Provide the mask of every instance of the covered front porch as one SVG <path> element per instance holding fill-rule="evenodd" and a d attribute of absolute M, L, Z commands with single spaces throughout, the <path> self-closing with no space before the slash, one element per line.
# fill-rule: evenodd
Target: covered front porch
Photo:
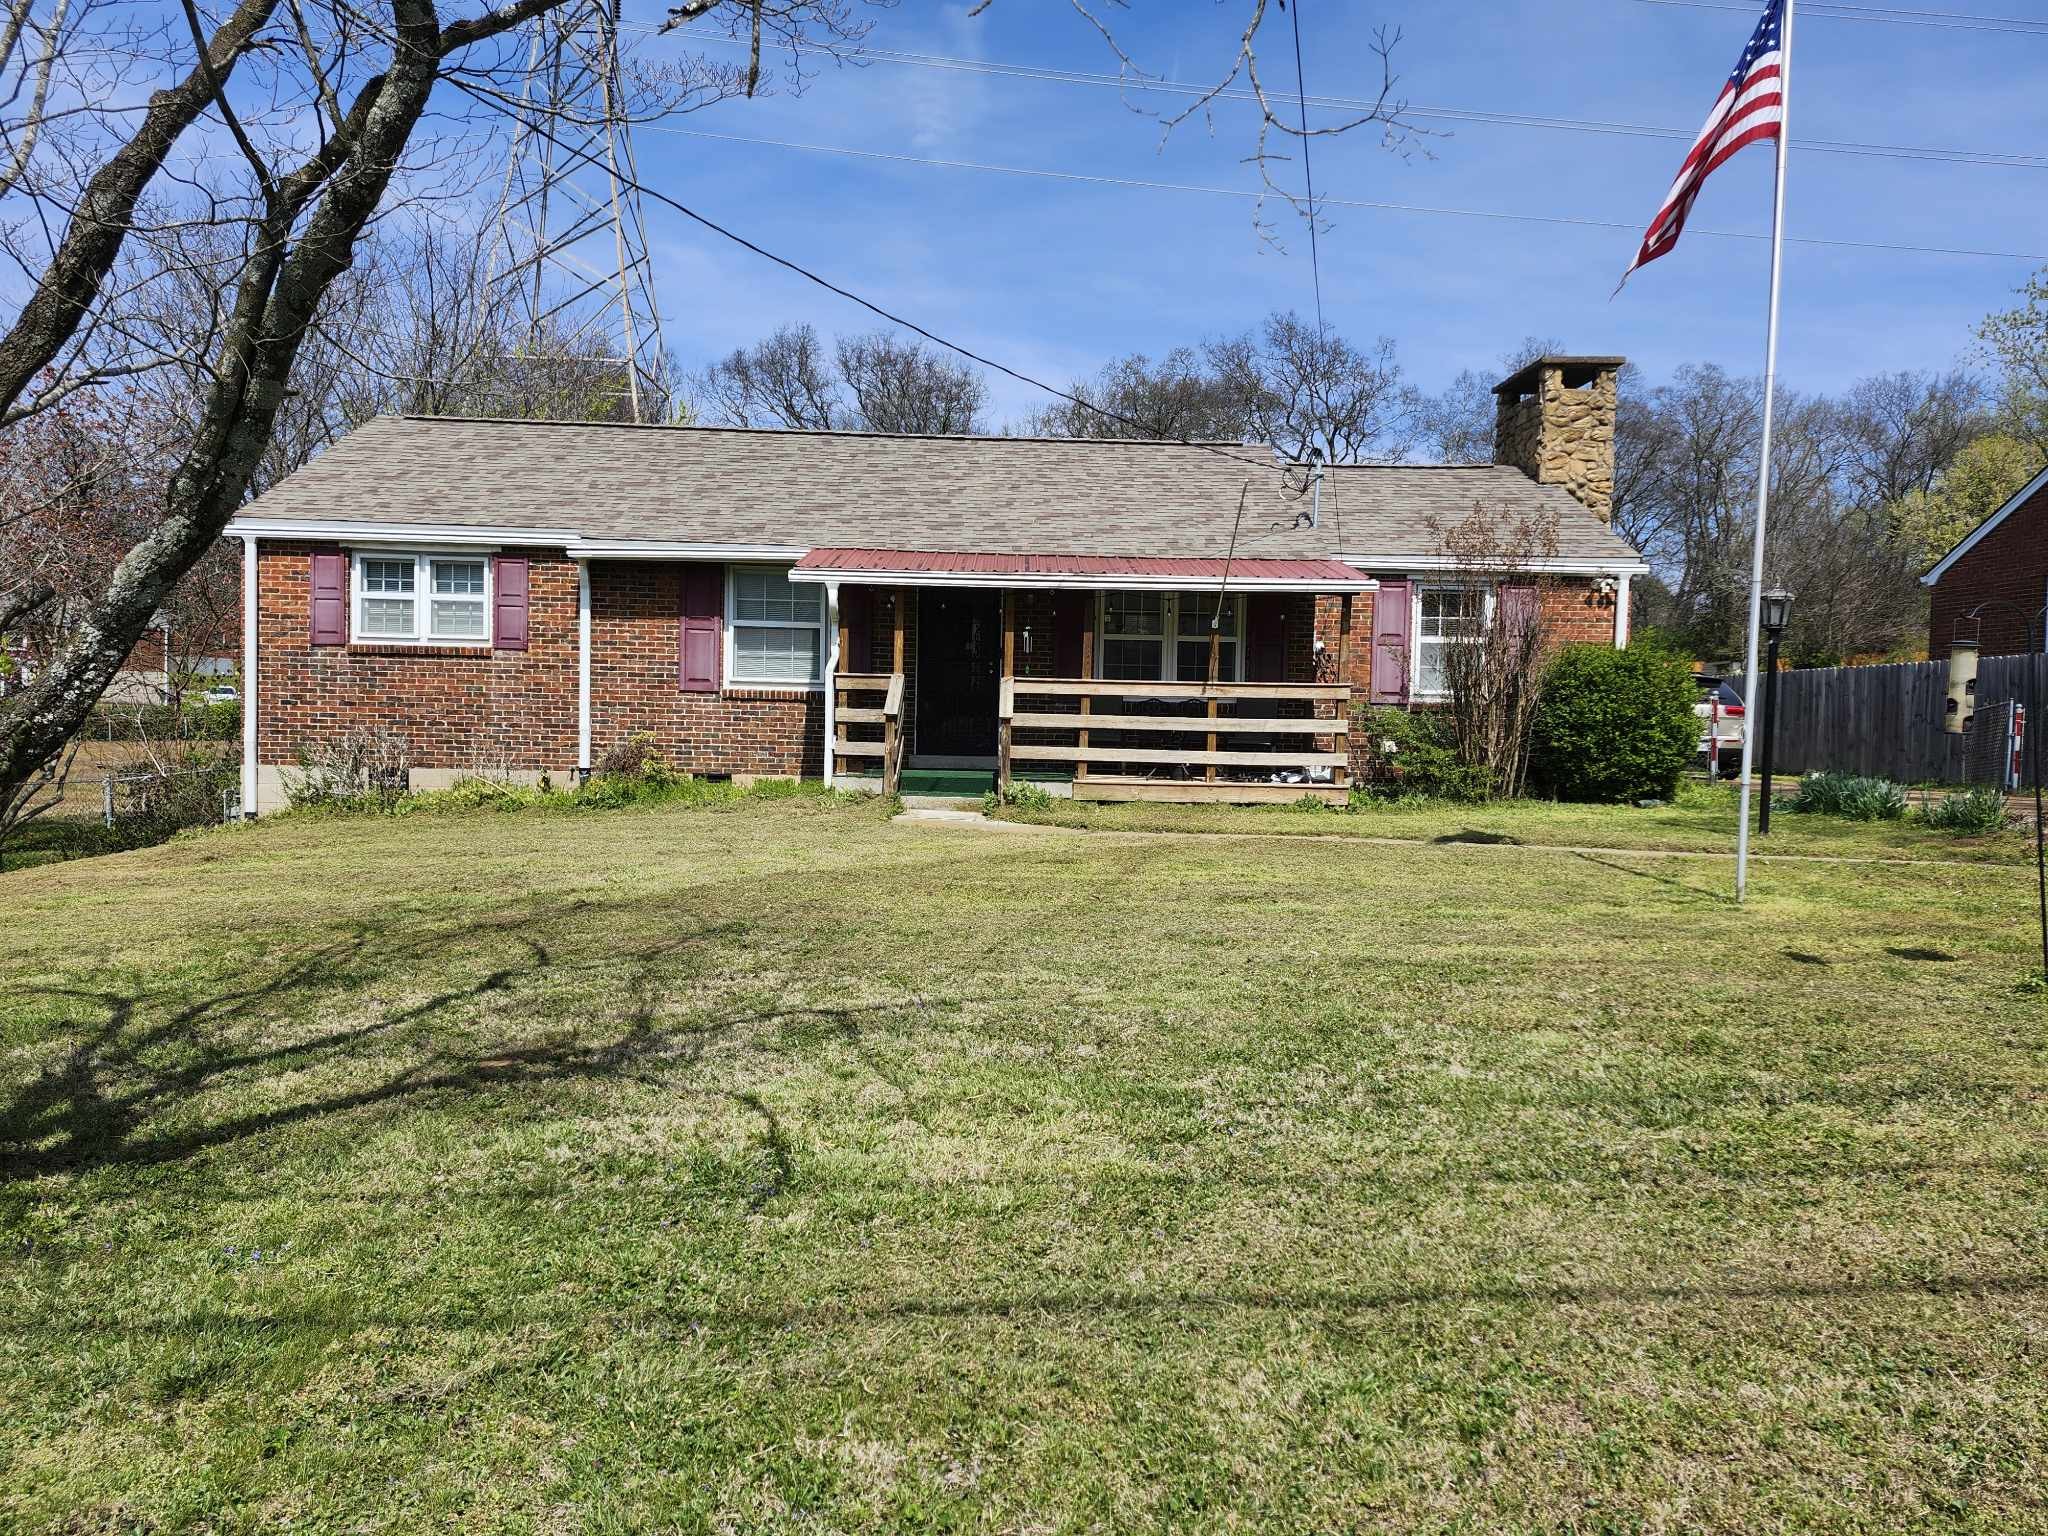
<path fill-rule="evenodd" d="M 1109 559 L 816 550 L 792 572 L 792 580 L 823 580 L 827 595 L 826 774 L 833 783 L 961 795 L 1028 781 L 1084 799 L 1238 802 L 1343 801 L 1349 793 L 1349 701 L 1345 655 L 1355 600 L 1375 587 L 1367 577 L 1334 561 Z"/>

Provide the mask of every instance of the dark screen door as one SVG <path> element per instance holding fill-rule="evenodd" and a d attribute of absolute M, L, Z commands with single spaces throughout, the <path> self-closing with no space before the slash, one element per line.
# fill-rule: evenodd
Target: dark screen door
<path fill-rule="evenodd" d="M 917 753 L 935 757 L 992 757 L 996 751 L 1001 652 L 1001 594 L 929 587 L 919 594 L 916 715 Z"/>

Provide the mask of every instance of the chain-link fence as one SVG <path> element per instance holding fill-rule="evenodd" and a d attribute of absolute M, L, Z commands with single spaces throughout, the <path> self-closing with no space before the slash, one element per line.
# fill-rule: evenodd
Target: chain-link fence
<path fill-rule="evenodd" d="M 230 760 L 203 765 L 107 772 L 100 775 L 100 820 L 105 827 L 139 843 L 155 841 L 185 827 L 220 824 L 240 817 L 239 764 Z"/>

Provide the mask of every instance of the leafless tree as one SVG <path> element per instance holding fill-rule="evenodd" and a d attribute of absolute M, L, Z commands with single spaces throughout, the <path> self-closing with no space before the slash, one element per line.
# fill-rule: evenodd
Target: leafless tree
<path fill-rule="evenodd" d="M 1314 447 L 1332 462 L 1401 458 L 1408 449 L 1412 431 L 1413 393 L 1404 387 L 1394 341 L 1383 336 L 1369 349 L 1359 348 L 1338 333 L 1289 311 L 1270 315 L 1256 330 L 1206 345 L 1207 366 L 1248 423 L 1253 436 L 1301 459 Z"/>
<path fill-rule="evenodd" d="M 690 378 L 688 387 L 696 411 L 708 420 L 736 426 L 916 434 L 959 434 L 983 431 L 988 389 L 978 370 L 922 344 L 879 331 L 837 339 L 829 360 L 814 327 L 803 324 L 784 326 L 754 346 L 737 349 Z"/>
<path fill-rule="evenodd" d="M 801 324 L 781 327 L 769 337 L 749 347 L 738 348 L 691 377 L 689 387 L 695 411 L 706 420 L 733 426 L 829 431 L 846 424 L 845 406 L 825 350 L 813 326 Z"/>
<path fill-rule="evenodd" d="M 1034 435 L 1077 438 L 1215 441 L 1245 441 L 1252 429 L 1240 397 L 1206 368 L 1200 355 L 1192 348 L 1179 346 L 1154 362 L 1142 352 L 1115 359 L 1092 379 L 1075 380 L 1068 391 L 1074 398 L 1057 402 L 1031 419 L 1025 428 Z"/>
<path fill-rule="evenodd" d="M 979 372 L 969 365 L 952 360 L 918 343 L 880 331 L 838 340 L 834 354 L 861 429 L 883 433 L 961 434 L 982 431 L 988 395 L 987 387 Z"/>
<path fill-rule="evenodd" d="M 1840 402 L 1840 427 L 1846 439 L 1848 487 L 1863 503 L 1875 507 L 1895 502 L 1911 493 L 1929 491 L 1968 442 L 1992 428 L 1983 384 L 1965 371 L 1955 370 L 1942 374 L 1903 371 L 1871 377 L 1855 384 Z"/>
<path fill-rule="evenodd" d="M 1477 505 L 1463 521 L 1434 528 L 1443 554 L 1451 564 L 1441 581 L 1433 584 L 1433 600 L 1447 606 L 1438 618 L 1448 643 L 1441 645 L 1446 718 L 1459 763 L 1483 774 L 1492 794 L 1512 799 L 1524 790 L 1547 643 L 1543 598 L 1552 580 L 1540 572 L 1558 554 L 1557 514 Z"/>
<path fill-rule="evenodd" d="M 1374 98 L 1332 121 L 1312 124 L 1298 97 L 1290 102 L 1288 91 L 1275 98 L 1262 71 L 1260 52 L 1265 27 L 1274 19 L 1267 0 L 1251 0 L 1228 70 L 1173 110 L 1163 111 L 1134 100 L 1127 89 L 1125 105 L 1158 125 L 1162 142 L 1178 128 L 1197 119 L 1213 130 L 1218 111 L 1237 104 L 1249 108 L 1255 117 L 1255 144 L 1247 159 L 1259 169 L 1265 194 L 1279 197 L 1302 219 L 1322 220 L 1321 210 L 1309 208 L 1305 187 L 1294 187 L 1287 144 L 1305 147 L 1308 140 L 1345 134 L 1371 125 L 1380 128 L 1382 147 L 1406 155 L 1422 148 L 1430 135 L 1407 117 L 1407 103 L 1399 94 L 1393 57 L 1403 37 L 1398 29 L 1377 29 L 1369 46 L 1380 77 Z M 1101 5 L 1089 0 L 1068 0 L 1069 6 L 1097 32 L 1118 58 L 1120 76 L 1129 88 L 1158 83 L 1125 46 Z M 1254 221 L 1264 238 L 1277 239 L 1275 227 L 1264 217 L 1265 196 L 1260 197 Z M 977 0 L 968 14 L 979 15 L 990 9 L 996 0 Z M 1108 9 L 1126 10 L 1130 0 L 1105 0 Z M 1294 58 L 1292 39 L 1283 45 L 1283 57 Z M 1276 10 L 1286 19 L 1285 0 Z M 1298 26 L 1299 12 L 1290 20 Z"/>

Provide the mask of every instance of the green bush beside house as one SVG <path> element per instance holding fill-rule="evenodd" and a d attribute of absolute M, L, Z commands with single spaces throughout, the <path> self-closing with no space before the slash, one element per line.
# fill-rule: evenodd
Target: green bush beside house
<path fill-rule="evenodd" d="M 1697 747 L 1699 730 L 1694 711 L 1697 687 L 1685 660 L 1660 648 L 1585 644 L 1566 647 L 1547 666 L 1533 730 L 1531 776 L 1536 783 L 1562 800 L 1613 802 L 1672 796 Z"/>

